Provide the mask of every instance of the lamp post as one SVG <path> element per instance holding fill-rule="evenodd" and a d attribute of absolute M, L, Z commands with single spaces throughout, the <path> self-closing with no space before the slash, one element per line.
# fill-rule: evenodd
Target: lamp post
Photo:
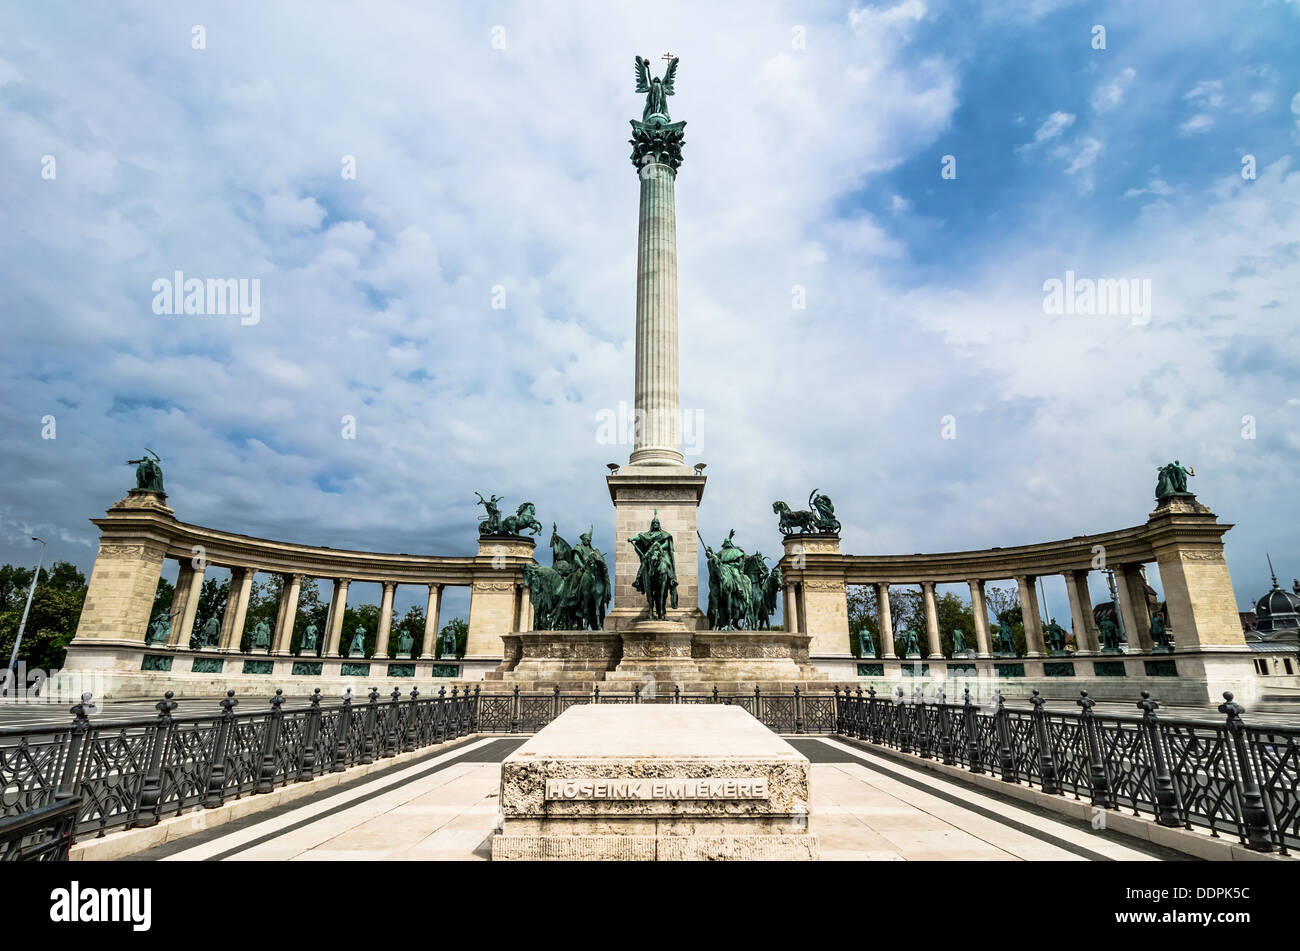
<path fill-rule="evenodd" d="M 43 565 L 43 557 L 46 545 L 45 541 L 34 536 L 31 540 L 39 542 L 42 546 L 40 557 L 29 591 L 12 652 L 9 667 L 9 677 L 16 685 L 17 677 L 17 657 L 34 594 L 39 577 L 39 573 Z M 7 693 L 9 684 L 7 678 L 6 687 Z"/>

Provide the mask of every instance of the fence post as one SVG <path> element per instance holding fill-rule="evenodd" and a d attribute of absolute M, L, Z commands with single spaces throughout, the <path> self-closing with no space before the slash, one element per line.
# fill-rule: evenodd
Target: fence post
<path fill-rule="evenodd" d="M 794 703 L 795 733 L 800 734 L 804 733 L 800 687 L 796 684 L 794 687 Z"/>
<path fill-rule="evenodd" d="M 375 732 L 377 724 L 379 691 L 373 686 L 368 698 L 365 722 L 363 728 L 364 734 L 360 764 L 369 764 L 374 761 L 375 745 Z"/>
<path fill-rule="evenodd" d="M 911 717 L 906 708 L 906 704 L 903 687 L 898 686 L 893 698 L 892 711 L 894 717 L 896 737 L 900 751 L 907 753 L 912 752 L 912 742 Z"/>
<path fill-rule="evenodd" d="M 673 702 L 675 705 L 680 703 L 680 693 L 681 693 L 679 684 L 674 684 L 674 697 Z"/>
<path fill-rule="evenodd" d="M 315 688 L 314 692 L 310 699 L 311 706 L 308 712 L 307 723 L 302 750 L 302 761 L 297 778 L 299 782 L 308 781 L 314 777 L 317 758 L 316 745 L 319 732 L 319 724 L 321 715 L 320 708 L 321 699 L 320 688 Z"/>
<path fill-rule="evenodd" d="M 841 702 L 839 685 L 835 685 L 833 689 L 834 701 L 834 713 L 835 733 L 838 735 L 844 735 L 844 714 Z"/>
<path fill-rule="evenodd" d="M 1033 709 L 1031 717 L 1036 743 L 1038 747 L 1042 792 L 1050 794 L 1061 794 L 1061 788 L 1058 781 L 1056 765 L 1051 747 L 1044 706 L 1046 701 L 1040 694 L 1039 690 L 1034 688 L 1030 699 Z"/>
<path fill-rule="evenodd" d="M 384 743 L 381 758 L 392 758 L 397 751 L 398 741 L 398 725 L 400 718 L 400 688 L 394 687 L 391 695 L 385 717 Z"/>
<path fill-rule="evenodd" d="M 351 725 L 351 709 L 353 697 L 352 689 L 349 685 L 345 690 L 342 696 L 342 706 L 339 723 L 335 739 L 335 746 L 332 759 L 331 772 L 340 772 L 346 769 L 347 744 Z"/>
<path fill-rule="evenodd" d="M 469 725 L 469 733 L 478 733 L 479 716 L 480 685 L 476 684 L 474 690 L 473 702 L 470 708 Z"/>
<path fill-rule="evenodd" d="M 76 796 L 80 756 L 85 740 L 85 734 L 90 730 L 89 711 L 93 708 L 91 692 L 86 692 L 81 695 L 81 702 L 69 708 L 74 717 L 70 733 L 57 795 L 61 798 Z"/>
<path fill-rule="evenodd" d="M 1244 708 L 1233 702 L 1233 693 L 1223 692 L 1224 704 L 1219 705 L 1218 710 L 1227 716 L 1227 728 L 1232 741 L 1238 764 L 1238 772 L 1241 785 L 1242 811 L 1247 830 L 1247 846 L 1255 851 L 1272 852 L 1274 847 L 1270 830 L 1267 811 L 1259 785 L 1256 779 L 1245 735 L 1246 726 L 1240 716 Z"/>
<path fill-rule="evenodd" d="M 222 710 L 212 751 L 212 758 L 204 803 L 205 808 L 214 808 L 223 804 L 226 778 L 227 757 L 226 753 L 229 743 L 230 733 L 234 728 L 234 709 L 238 704 L 234 689 L 228 689 L 226 696 L 220 703 Z"/>
<path fill-rule="evenodd" d="M 438 692 L 437 705 L 435 713 L 436 742 L 443 743 L 448 737 L 446 701 L 446 687 L 441 685 Z"/>
<path fill-rule="evenodd" d="M 600 689 L 598 683 L 594 685 L 593 692 L 593 704 L 600 704 Z M 515 689 L 517 694 L 518 689 L 517 686 Z"/>
<path fill-rule="evenodd" d="M 879 720 L 879 706 L 874 685 L 869 685 L 867 691 L 868 699 L 865 708 L 863 704 L 862 695 L 863 691 L 860 686 L 856 688 L 856 695 L 854 705 L 856 709 L 854 728 L 859 739 L 867 739 L 871 742 L 879 743 L 881 738 L 881 730 Z"/>
<path fill-rule="evenodd" d="M 984 768 L 978 741 L 976 718 L 976 707 L 973 705 L 969 687 L 964 689 L 963 704 L 963 723 L 966 737 L 968 766 L 972 773 L 984 774 Z"/>
<path fill-rule="evenodd" d="M 1087 690 L 1080 690 L 1081 696 L 1076 702 L 1082 709 L 1081 717 L 1083 730 L 1089 758 L 1089 769 L 1092 806 L 1099 808 L 1107 808 L 1111 805 L 1110 800 L 1108 778 L 1096 728 L 1095 715 L 1093 711 L 1096 701 L 1089 696 Z"/>
<path fill-rule="evenodd" d="M 1173 827 L 1181 824 L 1178 797 L 1169 769 L 1155 711 L 1159 706 L 1159 702 L 1150 698 L 1149 692 L 1144 690 L 1141 694 L 1142 698 L 1136 705 L 1143 711 L 1142 721 L 1153 762 L 1157 821 L 1160 825 Z"/>
<path fill-rule="evenodd" d="M 762 709 L 761 705 L 762 701 L 760 694 L 760 688 L 756 685 L 754 692 L 754 708 L 753 713 L 754 717 L 760 721 L 765 723 L 762 716 Z"/>
<path fill-rule="evenodd" d="M 275 768 L 275 749 L 280 737 L 283 712 L 281 708 L 284 701 L 282 688 L 278 688 L 271 699 L 272 711 L 266 716 L 261 755 L 261 762 L 258 781 L 254 791 L 260 794 L 268 793 L 274 790 Z"/>
<path fill-rule="evenodd" d="M 419 694 L 418 687 L 412 687 L 409 703 L 408 721 L 406 726 L 406 730 L 402 739 L 401 746 L 404 751 L 417 749 L 418 745 L 419 713 Z"/>
<path fill-rule="evenodd" d="M 638 681 L 634 686 L 634 691 L 633 704 L 640 704 L 640 691 L 641 685 Z"/>
<path fill-rule="evenodd" d="M 558 684 L 556 684 L 553 689 L 552 711 L 551 720 L 558 718 L 560 710 L 560 688 Z"/>
<path fill-rule="evenodd" d="M 956 760 L 954 754 L 954 745 L 951 733 L 951 725 L 946 707 L 946 695 L 940 687 L 937 707 L 940 725 L 940 751 L 944 765 L 956 765 Z"/>
<path fill-rule="evenodd" d="M 918 735 L 917 740 L 921 757 L 927 759 L 931 758 L 932 737 L 925 700 L 922 688 L 918 686 L 914 688 L 913 697 L 913 704 L 917 713 Z"/>
<path fill-rule="evenodd" d="M 510 732 L 513 734 L 519 732 L 520 723 L 519 710 L 519 687 L 517 684 L 513 687 L 512 700 L 512 708 L 511 727 Z M 453 696 L 455 692 L 455 688 L 453 688 Z"/>
<path fill-rule="evenodd" d="M 158 712 L 157 722 L 153 725 L 148 762 L 140 793 L 139 805 L 136 818 L 132 825 L 139 827 L 151 827 L 159 821 L 158 810 L 161 797 L 161 770 L 172 728 L 171 712 L 179 705 L 173 699 L 174 691 L 165 691 L 164 699 L 155 705 Z"/>
<path fill-rule="evenodd" d="M 998 754 L 1000 768 L 1003 782 L 1013 783 L 1017 781 L 1013 756 L 1010 745 L 1010 733 L 1008 721 L 1009 715 L 1004 706 L 1005 701 L 1000 692 L 1000 688 L 995 688 L 994 694 L 996 703 L 995 716 L 995 723 L 999 745 Z"/>

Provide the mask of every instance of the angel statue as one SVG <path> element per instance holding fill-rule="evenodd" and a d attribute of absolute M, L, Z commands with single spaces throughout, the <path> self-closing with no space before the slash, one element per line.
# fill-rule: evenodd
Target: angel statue
<path fill-rule="evenodd" d="M 650 77 L 648 60 L 638 55 L 635 60 L 637 83 L 635 92 L 648 94 L 643 114 L 642 122 L 648 121 L 652 115 L 661 115 L 665 123 L 671 121 L 666 102 L 668 96 L 674 95 L 674 80 L 677 67 L 679 61 L 677 57 L 672 57 L 662 78 Z"/>

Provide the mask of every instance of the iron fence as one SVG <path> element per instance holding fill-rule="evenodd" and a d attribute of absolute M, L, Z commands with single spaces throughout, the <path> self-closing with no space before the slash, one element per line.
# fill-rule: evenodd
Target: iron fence
<path fill-rule="evenodd" d="M 0 819 L 0 861 L 66 861 L 73 838 L 80 802 L 74 797 L 57 799 L 52 803 L 27 813 Z"/>
<path fill-rule="evenodd" d="M 1250 849 L 1286 853 L 1300 846 L 1300 728 L 1246 725 L 1231 692 L 1224 692 L 1223 721 L 1159 717 L 1159 703 L 1142 690 L 1137 715 L 1095 713 L 1095 701 L 1081 690 L 1078 712 L 1048 711 L 1045 699 L 1034 689 L 1029 709 L 1012 709 L 996 691 L 989 710 L 973 702 L 967 689 L 961 703 L 948 703 L 942 693 L 928 699 L 918 690 L 908 699 L 900 686 L 892 696 L 878 697 L 874 688 L 834 691 L 834 730 L 838 734 L 967 768 L 970 772 L 996 774 L 1005 782 L 1023 782 L 1047 793 L 1088 799 L 1098 809 L 1124 809 L 1154 817 L 1161 825 L 1208 828 L 1212 836 L 1234 835 Z"/>
<path fill-rule="evenodd" d="M 100 836 L 118 828 L 145 827 L 193 808 L 215 808 L 228 801 L 439 744 L 477 733 L 533 733 L 574 705 L 590 703 L 710 703 L 739 705 L 779 732 L 831 732 L 834 728 L 834 697 L 805 696 L 797 689 L 790 695 L 743 694 L 649 694 L 635 684 L 631 693 L 562 694 L 557 687 L 552 692 L 491 694 L 454 687 L 423 698 L 415 688 L 405 697 L 397 687 L 386 700 L 373 688 L 365 700 L 356 703 L 350 692 L 333 704 L 325 703 L 318 689 L 300 709 L 288 710 L 279 689 L 264 711 L 240 712 L 232 689 L 220 703 L 220 713 L 177 717 L 178 704 L 170 690 L 156 705 L 157 716 L 107 722 L 92 721 L 89 693 L 73 708 L 70 726 L 34 729 L 20 727 L 0 728 L 0 821 L 44 815 L 55 803 L 77 798 L 70 834 Z"/>

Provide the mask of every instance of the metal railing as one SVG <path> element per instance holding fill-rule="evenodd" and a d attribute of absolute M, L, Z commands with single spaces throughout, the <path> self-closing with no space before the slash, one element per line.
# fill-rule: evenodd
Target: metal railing
<path fill-rule="evenodd" d="M 1134 815 L 1149 814 L 1162 826 L 1206 827 L 1215 838 L 1225 831 L 1253 850 L 1288 852 L 1300 846 L 1300 728 L 1246 725 L 1231 693 L 1225 692 L 1221 721 L 1158 717 L 1159 703 L 1142 690 L 1138 715 L 1095 713 L 1095 701 L 1081 690 L 1078 712 L 1047 711 L 1045 700 L 1034 689 L 1029 709 L 1010 709 L 997 691 L 989 710 L 972 702 L 968 689 L 961 703 L 947 703 L 941 691 L 933 700 L 918 692 L 908 700 L 899 686 L 892 697 L 877 697 L 874 688 L 841 691 L 835 688 L 836 733 L 1015 782 L 1039 787 L 1045 793 L 1087 798 L 1099 809 L 1131 809 Z"/>
<path fill-rule="evenodd" d="M 216 714 L 179 716 L 171 690 L 156 704 L 157 716 L 110 721 L 93 720 L 89 693 L 73 708 L 70 726 L 0 728 L 0 817 L 29 817 L 63 800 L 77 798 L 74 834 L 101 836 L 114 829 L 152 826 L 164 818 L 197 808 L 214 808 L 239 797 L 270 792 L 279 787 L 478 733 L 533 733 L 573 705 L 591 703 L 712 703 L 740 705 L 776 732 L 833 732 L 836 720 L 832 695 L 770 694 L 681 694 L 652 695 L 636 685 L 631 693 L 526 693 L 486 694 L 479 690 L 440 689 L 437 696 L 421 697 L 417 687 L 404 697 L 396 687 L 386 700 L 373 688 L 364 702 L 355 702 L 350 691 L 339 702 L 325 704 L 318 688 L 303 707 L 289 710 L 279 689 L 264 711 L 236 712 L 239 702 L 230 689 Z"/>
<path fill-rule="evenodd" d="M 30 812 L 0 819 L 0 861 L 66 861 L 73 839 L 80 802 L 76 797 L 56 799 L 53 803 Z"/>

